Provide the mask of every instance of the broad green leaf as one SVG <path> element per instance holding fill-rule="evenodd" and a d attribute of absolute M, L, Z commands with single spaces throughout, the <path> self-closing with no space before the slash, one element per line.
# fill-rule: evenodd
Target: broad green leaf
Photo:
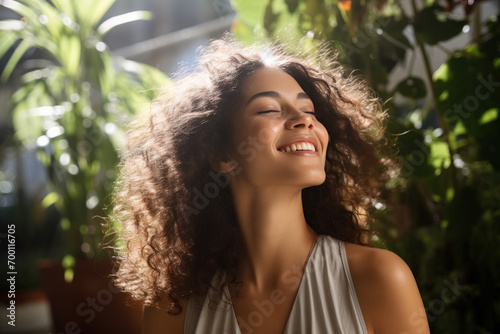
<path fill-rule="evenodd" d="M 406 48 L 413 49 L 413 45 L 407 39 L 403 32 L 408 25 L 410 24 L 410 20 L 405 16 L 399 18 L 395 16 L 384 17 L 384 23 L 385 24 L 377 24 L 375 29 L 380 29 L 380 31 L 375 31 L 379 34 L 385 39 L 401 48 Z"/>
<path fill-rule="evenodd" d="M 366 70 L 367 70 L 366 76 L 370 85 L 374 86 L 378 83 L 379 84 L 387 84 L 389 79 L 387 70 L 380 62 L 376 61 L 372 61 L 368 62 Z"/>
<path fill-rule="evenodd" d="M 458 121 L 453 130 L 454 135 L 462 135 L 467 133 L 467 130 L 464 125 L 462 121 Z"/>
<path fill-rule="evenodd" d="M 385 67 L 389 73 L 397 64 L 405 60 L 407 49 L 412 49 L 413 47 L 403 33 L 404 30 L 409 23 L 409 20 L 405 17 L 400 18 L 393 16 L 384 18 L 381 23 L 373 22 L 372 34 L 380 35 L 371 37 L 372 40 L 376 41 L 376 49 L 375 51 L 378 55 L 379 62 Z M 368 31 L 368 28 L 364 29 Z"/>
<path fill-rule="evenodd" d="M 469 47 L 462 51 L 454 53 L 446 63 L 440 67 L 433 76 L 439 107 L 443 120 L 447 122 L 452 129 L 460 120 L 467 130 L 467 132 L 477 138 L 485 137 L 484 131 L 492 132 L 492 129 L 479 126 L 480 120 L 483 114 L 488 110 L 497 108 L 500 103 L 500 95 L 497 93 L 500 80 L 500 73 L 477 47 Z"/>
<path fill-rule="evenodd" d="M 415 16 L 413 26 L 416 34 L 422 41 L 430 45 L 434 45 L 440 42 L 446 41 L 459 34 L 467 23 L 467 20 L 455 20 L 450 17 L 450 15 L 445 12 L 444 8 L 438 5 L 432 5 L 423 9 Z"/>
<path fill-rule="evenodd" d="M 498 119 L 499 111 L 499 109 L 497 108 L 492 108 L 483 113 L 483 114 L 479 120 L 479 124 L 482 125 L 489 123 Z"/>
<path fill-rule="evenodd" d="M 429 158 L 429 162 L 435 169 L 436 176 L 440 174 L 442 169 L 445 169 L 449 167 L 451 163 L 451 159 L 448 144 L 444 142 L 438 141 L 434 141 L 431 145 Z"/>
<path fill-rule="evenodd" d="M 395 90 L 401 94 L 406 97 L 411 97 L 409 98 L 417 99 L 425 97 L 427 93 L 425 82 L 421 79 L 413 76 L 410 76 L 403 80 L 396 86 Z"/>
<path fill-rule="evenodd" d="M 393 122 L 388 129 L 390 133 L 398 133 L 397 142 L 397 149 L 399 157 L 399 164 L 401 167 L 400 176 L 407 179 L 414 178 L 428 177 L 434 175 L 434 168 L 428 164 L 428 158 L 430 154 L 430 149 L 425 142 L 423 133 L 416 129 L 412 129 L 413 125 L 409 122 L 409 124 L 404 124 Z"/>
<path fill-rule="evenodd" d="M 451 75 L 450 69 L 447 63 L 444 63 L 434 72 L 433 77 L 434 80 L 439 80 L 445 82 L 449 80 L 452 74 Z"/>

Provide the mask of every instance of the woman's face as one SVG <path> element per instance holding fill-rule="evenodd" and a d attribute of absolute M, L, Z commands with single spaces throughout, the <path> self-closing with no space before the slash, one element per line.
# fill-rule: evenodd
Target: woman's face
<path fill-rule="evenodd" d="M 233 182 L 243 181 L 258 186 L 286 185 L 297 186 L 302 188 L 322 184 L 325 179 L 325 163 L 328 140 L 328 133 L 324 126 L 316 119 L 313 103 L 294 78 L 281 70 L 270 68 L 260 68 L 252 74 L 243 82 L 242 89 L 243 97 L 234 121 L 233 136 L 233 153 L 229 156 L 238 164 L 232 174 Z"/>

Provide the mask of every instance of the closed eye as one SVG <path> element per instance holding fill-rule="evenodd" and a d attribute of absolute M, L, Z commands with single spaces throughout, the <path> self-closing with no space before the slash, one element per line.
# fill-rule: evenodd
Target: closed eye
<path fill-rule="evenodd" d="M 278 110 L 266 110 L 264 111 L 259 111 L 258 114 L 264 114 L 268 113 L 281 112 Z"/>
<path fill-rule="evenodd" d="M 316 115 L 315 111 L 304 111 L 304 113 L 314 115 Z"/>

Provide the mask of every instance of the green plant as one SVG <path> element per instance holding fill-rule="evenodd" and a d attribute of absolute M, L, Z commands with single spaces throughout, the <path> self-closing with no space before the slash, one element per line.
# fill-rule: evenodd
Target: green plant
<path fill-rule="evenodd" d="M 5 82 L 14 72 L 19 79 L 11 78 L 10 83 L 19 86 L 10 99 L 10 105 L 16 138 L 28 148 L 36 148 L 39 160 L 43 162 L 49 178 L 51 192 L 41 201 L 44 208 L 54 204 L 62 215 L 56 256 L 64 256 L 63 265 L 67 268 L 66 279 L 72 280 L 72 267 L 76 258 L 92 258 L 98 255 L 99 245 L 103 238 L 100 215 L 104 215 L 103 207 L 113 188 L 118 160 L 118 152 L 124 143 L 123 125 L 127 119 L 151 100 L 156 93 L 153 89 L 168 83 L 168 78 L 152 67 L 125 59 L 113 58 L 102 39 L 112 28 L 125 23 L 149 18 L 149 12 L 138 11 L 117 16 L 101 22 L 103 17 L 116 0 L 53 0 L 49 2 L 42 0 L 1 0 L 0 4 L 20 15 L 20 20 L 0 20 L 0 57 L 5 56 L 9 58 L 1 76 Z M 26 51 L 35 49 L 40 58 L 20 62 Z"/>
<path fill-rule="evenodd" d="M 429 0 L 419 8 L 414 0 L 410 1 L 410 10 L 407 14 L 397 1 L 303 0 L 264 0 L 256 1 L 232 0 L 237 14 L 233 32 L 243 40 L 268 39 L 281 41 L 302 51 L 315 49 L 323 39 L 339 53 L 339 60 L 358 70 L 385 101 L 389 112 L 388 133 L 394 135 L 402 168 L 400 177 L 392 181 L 385 196 L 387 208 L 381 203 L 374 203 L 374 207 L 383 218 L 378 224 L 384 246 L 393 250 L 405 259 L 414 272 L 424 301 L 432 331 L 439 333 L 496 333 L 500 327 L 500 270 L 497 265 L 500 258 L 500 160 L 499 156 L 500 56 L 500 17 L 490 17 L 482 28 L 473 18 L 474 2 L 438 1 Z M 470 45 L 456 51 L 448 51 L 441 45 L 472 26 L 476 33 Z M 448 53 L 448 60 L 433 74 L 429 50 Z M 393 88 L 389 87 L 389 75 L 397 65 L 407 70 L 406 77 Z M 419 74 L 413 70 L 417 52 L 422 56 L 424 72 Z M 389 210 L 393 212 L 392 220 L 387 220 Z M 458 20 L 456 12 L 466 13 Z M 455 6 L 455 15 L 449 14 Z"/>

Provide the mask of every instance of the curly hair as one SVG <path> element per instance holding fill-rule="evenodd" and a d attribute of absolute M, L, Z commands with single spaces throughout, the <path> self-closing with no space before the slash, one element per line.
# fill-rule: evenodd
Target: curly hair
<path fill-rule="evenodd" d="M 182 311 L 181 302 L 193 296 L 208 293 L 213 276 L 222 272 L 234 278 L 240 247 L 240 235 L 227 175 L 215 172 L 212 168 L 214 161 L 227 161 L 233 147 L 231 125 L 236 112 L 235 107 L 242 98 L 241 84 L 250 74 L 262 67 L 278 68 L 293 77 L 312 100 L 318 120 L 325 126 L 330 137 L 327 153 L 325 183 L 302 190 L 303 206 L 306 221 L 315 232 L 356 244 L 369 244 L 372 204 L 393 170 L 391 160 L 384 153 L 388 146 L 384 136 L 384 119 L 386 115 L 378 98 L 361 78 L 346 70 L 326 48 L 307 56 L 293 56 L 277 45 L 260 45 L 244 46 L 227 37 L 213 41 L 200 52 L 199 70 L 178 80 L 152 103 L 149 114 L 131 124 L 127 135 L 128 149 L 122 159 L 113 218 L 119 224 L 124 247 L 118 251 L 118 268 L 115 279 L 117 286 L 149 305 L 158 305 L 160 301 L 167 301 L 168 312 L 175 315 Z"/>

